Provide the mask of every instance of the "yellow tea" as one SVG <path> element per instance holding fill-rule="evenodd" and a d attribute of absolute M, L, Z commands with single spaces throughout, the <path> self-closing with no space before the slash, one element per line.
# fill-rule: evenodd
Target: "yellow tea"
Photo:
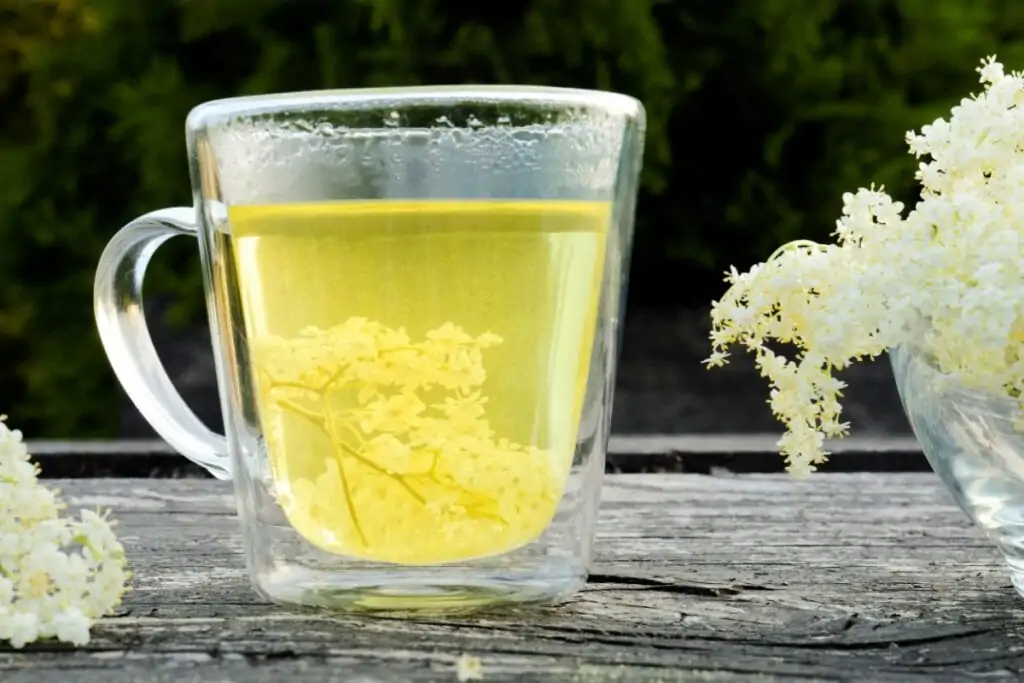
<path fill-rule="evenodd" d="M 610 210 L 608 203 L 548 201 L 403 201 L 383 200 L 229 207 L 229 243 L 245 325 L 255 395 L 278 500 L 293 527 L 312 544 L 329 551 L 371 560 L 416 564 L 442 563 L 502 553 L 536 540 L 550 523 L 564 491 L 575 449 L 596 320 Z"/>

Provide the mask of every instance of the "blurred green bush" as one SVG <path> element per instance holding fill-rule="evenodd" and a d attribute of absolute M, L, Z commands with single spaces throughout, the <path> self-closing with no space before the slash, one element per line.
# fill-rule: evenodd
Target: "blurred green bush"
<path fill-rule="evenodd" d="M 722 269 L 761 260 L 779 242 L 800 236 L 824 240 L 834 227 L 842 191 L 875 182 L 910 200 L 913 160 L 904 153 L 903 133 L 941 115 L 976 84 L 974 69 L 981 57 L 994 52 L 1012 68 L 1024 68 L 1024 3 L 1008 0 L 937 2 L 930 0 L 532 0 L 452 4 L 437 0 L 0 0 L 0 408 L 17 412 L 18 423 L 37 437 L 110 435 L 118 422 L 114 382 L 92 326 L 91 287 L 95 263 L 107 239 L 122 223 L 146 210 L 190 201 L 182 124 L 188 109 L 207 99 L 232 95 L 316 88 L 475 82 L 530 83 L 612 89 L 638 96 L 648 108 L 650 122 L 630 304 L 701 305 L 720 291 Z M 180 302 L 167 314 L 180 323 L 205 321 L 195 244 L 172 244 L 158 256 L 146 289 Z"/>

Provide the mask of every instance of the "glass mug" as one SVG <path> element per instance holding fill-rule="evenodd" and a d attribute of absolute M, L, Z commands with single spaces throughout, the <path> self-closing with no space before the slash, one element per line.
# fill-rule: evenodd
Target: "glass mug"
<path fill-rule="evenodd" d="M 633 98 L 613 93 L 541 87 L 467 86 L 330 91 L 233 98 L 202 104 L 188 114 L 186 129 L 194 207 L 157 210 L 128 223 L 111 239 L 100 259 L 93 292 L 98 331 L 115 374 L 142 415 L 173 448 L 221 479 L 233 479 L 249 575 L 258 594 L 274 602 L 366 611 L 462 611 L 500 604 L 561 602 L 583 587 L 590 564 L 605 452 L 645 124 L 644 108 Z M 213 433 L 184 404 L 158 360 L 143 317 L 142 282 L 147 262 L 162 242 L 176 235 L 198 236 L 226 437 Z"/>

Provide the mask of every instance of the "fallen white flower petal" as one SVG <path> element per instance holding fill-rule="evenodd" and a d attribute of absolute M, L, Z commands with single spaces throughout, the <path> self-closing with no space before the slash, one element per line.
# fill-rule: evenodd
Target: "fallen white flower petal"
<path fill-rule="evenodd" d="M 457 680 L 461 683 L 469 681 L 474 681 L 483 680 L 483 669 L 481 660 L 477 657 L 470 655 L 462 654 L 457 662 L 456 669 Z"/>

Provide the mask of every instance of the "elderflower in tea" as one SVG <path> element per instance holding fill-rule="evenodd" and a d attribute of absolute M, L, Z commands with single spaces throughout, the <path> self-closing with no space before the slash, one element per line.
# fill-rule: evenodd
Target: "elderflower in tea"
<path fill-rule="evenodd" d="M 832 375 L 858 359 L 874 357 L 901 344 L 916 347 L 945 375 L 969 388 L 1020 399 L 1024 388 L 1024 273 L 1024 73 L 1007 74 L 994 57 L 984 60 L 978 70 L 984 90 L 953 107 L 950 115 L 906 136 L 911 154 L 922 159 L 916 177 L 921 183 L 921 199 L 909 213 L 878 187 L 845 194 L 834 245 L 799 240 L 782 246 L 766 261 L 741 274 L 733 268 L 726 278 L 731 288 L 712 306 L 712 354 L 706 363 L 714 367 L 727 362 L 729 345 L 740 344 L 753 353 L 757 368 L 771 384 L 770 408 L 787 429 L 778 444 L 791 472 L 805 475 L 825 460 L 824 439 L 846 435 L 839 400 L 844 384 Z M 775 341 L 797 349 L 791 358 L 768 345 Z"/>
<path fill-rule="evenodd" d="M 55 494 L 37 480 L 37 467 L 31 463 L 20 431 L 9 429 L 0 415 L 0 640 L 8 640 L 15 649 L 37 640 L 53 638 L 76 645 L 84 645 L 90 640 L 90 624 L 120 603 L 127 578 L 123 549 L 104 516 L 84 509 L 78 518 L 63 518 L 58 515 L 64 507 Z"/>
<path fill-rule="evenodd" d="M 483 361 L 486 350 L 504 341 L 491 332 L 474 337 L 450 323 L 427 333 L 425 340 L 413 343 L 403 329 L 391 329 L 367 319 L 353 318 L 329 331 L 310 327 L 293 339 L 266 337 L 254 350 L 266 438 L 278 499 L 292 526 L 314 545 L 330 551 L 372 559 L 410 563 L 428 563 L 487 554 L 525 544 L 541 533 L 554 514 L 571 463 L 547 450 L 512 442 L 496 434 L 487 418 L 488 399 L 481 390 L 487 375 Z"/>

